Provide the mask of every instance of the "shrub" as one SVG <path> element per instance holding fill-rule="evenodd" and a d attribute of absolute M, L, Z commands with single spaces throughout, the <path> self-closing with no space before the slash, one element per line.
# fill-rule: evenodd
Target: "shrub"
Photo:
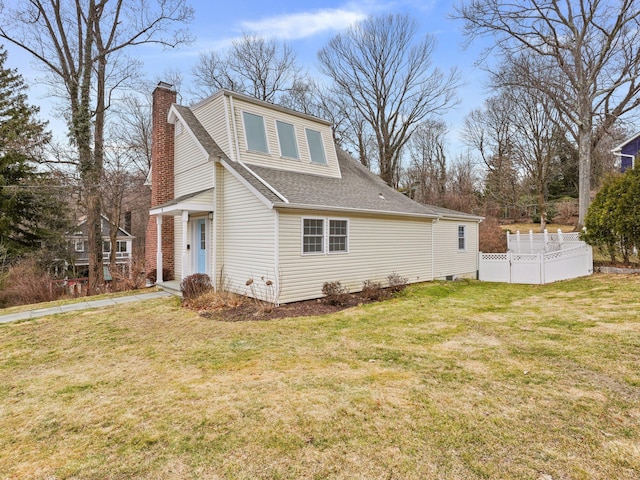
<path fill-rule="evenodd" d="M 506 234 L 500 226 L 496 217 L 488 216 L 479 225 L 479 251 L 486 253 L 502 253 L 507 251 L 507 241 Z"/>
<path fill-rule="evenodd" d="M 393 294 L 398 293 L 404 290 L 408 283 L 408 278 L 401 276 L 395 272 L 394 272 L 387 277 L 389 285 L 389 289 Z"/>
<path fill-rule="evenodd" d="M 325 296 L 325 301 L 332 305 L 342 306 L 347 304 L 349 296 L 349 289 L 341 285 L 339 281 L 333 282 L 325 282 L 322 287 L 322 292 Z"/>
<path fill-rule="evenodd" d="M 167 268 L 163 268 L 162 270 L 163 276 L 163 281 L 169 281 L 174 280 L 173 272 Z M 157 277 L 157 269 L 154 269 L 147 273 L 146 278 L 152 283 L 156 283 Z"/>
<path fill-rule="evenodd" d="M 183 305 L 188 308 L 199 311 L 207 311 L 225 308 L 233 308 L 242 305 L 244 297 L 236 294 L 224 291 L 216 292 L 210 291 L 193 298 L 184 300 Z"/>
<path fill-rule="evenodd" d="M 621 255 L 624 263 L 628 264 L 635 247 L 640 246 L 640 195 L 640 166 L 633 169 L 626 170 L 624 174 L 612 176 L 606 179 L 590 206 L 585 217 L 586 234 L 581 237 L 589 244 L 608 250 L 611 262 L 616 262 L 616 255 Z"/>
<path fill-rule="evenodd" d="M 389 296 L 390 292 L 384 289 L 382 283 L 370 280 L 366 280 L 363 282 L 362 295 L 364 299 L 371 301 L 379 301 L 383 300 Z"/>
<path fill-rule="evenodd" d="M 182 281 L 180 286 L 183 298 L 186 300 L 193 299 L 209 292 L 213 291 L 213 286 L 209 275 L 198 273 L 185 277 Z"/>
<path fill-rule="evenodd" d="M 52 288 L 52 278 L 44 269 L 40 267 L 35 259 L 31 258 L 26 258 L 8 268 L 4 282 L 4 287 L 0 293 L 0 306 L 6 307 L 10 306 L 31 304 L 55 300 L 59 295 L 59 291 Z"/>
<path fill-rule="evenodd" d="M 281 282 L 279 277 L 277 282 L 263 276 L 261 277 L 259 282 L 250 277 L 245 284 L 249 289 L 251 293 L 251 296 L 263 312 L 270 313 L 273 309 L 275 307 L 279 305 L 280 290 Z"/>

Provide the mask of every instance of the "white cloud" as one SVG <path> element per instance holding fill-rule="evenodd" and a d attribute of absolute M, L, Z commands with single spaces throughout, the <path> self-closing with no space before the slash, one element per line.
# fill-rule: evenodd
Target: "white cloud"
<path fill-rule="evenodd" d="M 350 9 L 341 8 L 337 9 L 328 9 L 271 17 L 256 21 L 244 21 L 241 26 L 248 32 L 270 37 L 285 39 L 299 39 L 309 37 L 323 32 L 341 30 L 367 17 L 367 13 L 358 9 Z"/>

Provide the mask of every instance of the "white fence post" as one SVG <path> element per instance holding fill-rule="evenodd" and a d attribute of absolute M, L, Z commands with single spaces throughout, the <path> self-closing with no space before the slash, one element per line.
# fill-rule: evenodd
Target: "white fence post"
<path fill-rule="evenodd" d="M 534 245 L 533 236 L 533 232 L 530 228 L 529 232 L 530 250 L 529 254 L 530 253 L 534 253 Z"/>
<path fill-rule="evenodd" d="M 548 247 L 549 239 L 548 231 L 545 227 L 544 232 L 544 252 L 546 252 L 548 251 Z"/>
<path fill-rule="evenodd" d="M 507 243 L 507 250 L 511 250 L 510 232 L 509 230 L 506 231 Z"/>
<path fill-rule="evenodd" d="M 563 233 L 561 229 L 558 229 L 558 234 L 559 248 L 562 249 L 563 244 L 564 240 L 563 237 Z"/>
<path fill-rule="evenodd" d="M 521 239 L 520 232 L 521 231 L 517 230 L 516 235 L 517 253 L 522 253 L 521 250 Z"/>

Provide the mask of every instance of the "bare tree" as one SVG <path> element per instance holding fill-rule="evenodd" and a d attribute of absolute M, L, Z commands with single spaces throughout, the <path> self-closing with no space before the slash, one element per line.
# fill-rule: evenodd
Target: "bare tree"
<path fill-rule="evenodd" d="M 518 205 L 520 194 L 520 181 L 514 161 L 513 129 L 511 109 L 514 107 L 506 101 L 507 99 L 495 96 L 486 100 L 482 108 L 474 110 L 465 118 L 462 137 L 467 145 L 479 154 L 486 169 L 484 191 L 487 200 L 494 203 L 506 213 L 510 209 Z"/>
<path fill-rule="evenodd" d="M 615 2 L 604 0 L 515 0 L 507 4 L 497 0 L 462 0 L 456 8 L 455 17 L 464 20 L 469 43 L 479 35 L 495 35 L 494 48 L 510 63 L 516 66 L 514 75 L 504 80 L 505 84 L 533 86 L 552 101 L 557 109 L 563 113 L 565 125 L 576 141 L 579 151 L 579 224 L 582 225 L 590 202 L 591 167 L 594 148 L 600 137 L 622 116 L 640 104 L 640 9 L 636 0 L 622 0 Z"/>
<path fill-rule="evenodd" d="M 241 38 L 233 41 L 230 50 L 223 54 L 213 51 L 203 53 L 192 71 L 196 88 L 194 95 L 200 98 L 205 98 L 221 89 L 227 89 L 263 100 L 279 104 L 282 95 L 293 89 L 302 76 L 300 68 L 296 64 L 296 58 L 294 53 L 286 43 L 279 43 L 275 40 L 245 33 Z"/>
<path fill-rule="evenodd" d="M 522 170 L 526 181 L 528 181 L 536 198 L 537 208 L 540 215 L 540 227 L 543 231 L 546 227 L 548 190 L 557 166 L 555 159 L 559 157 L 562 133 L 559 128 L 559 114 L 547 97 L 537 95 L 534 89 L 524 88 L 512 88 L 502 92 L 502 97 L 507 97 L 506 104 L 511 105 L 510 114 L 513 134 L 512 141 L 515 165 Z"/>
<path fill-rule="evenodd" d="M 372 17 L 356 24 L 343 33 L 336 35 L 318 54 L 321 71 L 332 79 L 336 91 L 345 95 L 353 105 L 375 139 L 380 177 L 391 186 L 397 186 L 401 152 L 403 147 L 419 124 L 430 116 L 444 113 L 456 103 L 455 91 L 459 83 L 459 75 L 455 69 L 445 75 L 439 68 L 432 66 L 432 58 L 435 47 L 435 38 L 429 35 L 417 39 L 418 27 L 417 22 L 405 15 L 391 15 L 380 17 Z"/>
<path fill-rule="evenodd" d="M 192 18 L 193 10 L 185 4 L 185 0 L 160 0 L 154 5 L 146 0 L 85 0 L 48 2 L 43 0 L 31 0 L 27 2 L 16 2 L 15 6 L 2 6 L 0 25 L 0 36 L 30 53 L 50 76 L 51 85 L 59 89 L 68 106 L 69 137 L 77 152 L 78 168 L 86 201 L 89 249 L 89 291 L 94 292 L 103 281 L 101 222 L 101 202 L 100 189 L 104 168 L 104 137 L 107 109 L 110 107 L 113 91 L 134 74 L 139 63 L 123 55 L 127 48 L 152 43 L 175 46 L 191 39 L 183 30 L 172 30 L 172 26 L 188 21 Z"/>
<path fill-rule="evenodd" d="M 447 192 L 447 170 L 445 150 L 445 143 L 448 130 L 444 122 L 429 120 L 422 123 L 416 130 L 407 144 L 409 165 L 405 173 L 414 200 L 426 204 L 445 206 L 445 196 Z"/>

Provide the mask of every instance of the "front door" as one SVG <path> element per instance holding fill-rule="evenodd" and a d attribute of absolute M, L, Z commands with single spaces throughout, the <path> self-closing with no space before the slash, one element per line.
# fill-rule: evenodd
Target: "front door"
<path fill-rule="evenodd" d="M 206 265 L 207 251 L 207 242 L 206 219 L 198 219 L 196 222 L 196 236 L 195 240 L 196 248 L 195 253 L 196 257 L 195 261 L 196 271 L 193 273 L 207 273 Z"/>

